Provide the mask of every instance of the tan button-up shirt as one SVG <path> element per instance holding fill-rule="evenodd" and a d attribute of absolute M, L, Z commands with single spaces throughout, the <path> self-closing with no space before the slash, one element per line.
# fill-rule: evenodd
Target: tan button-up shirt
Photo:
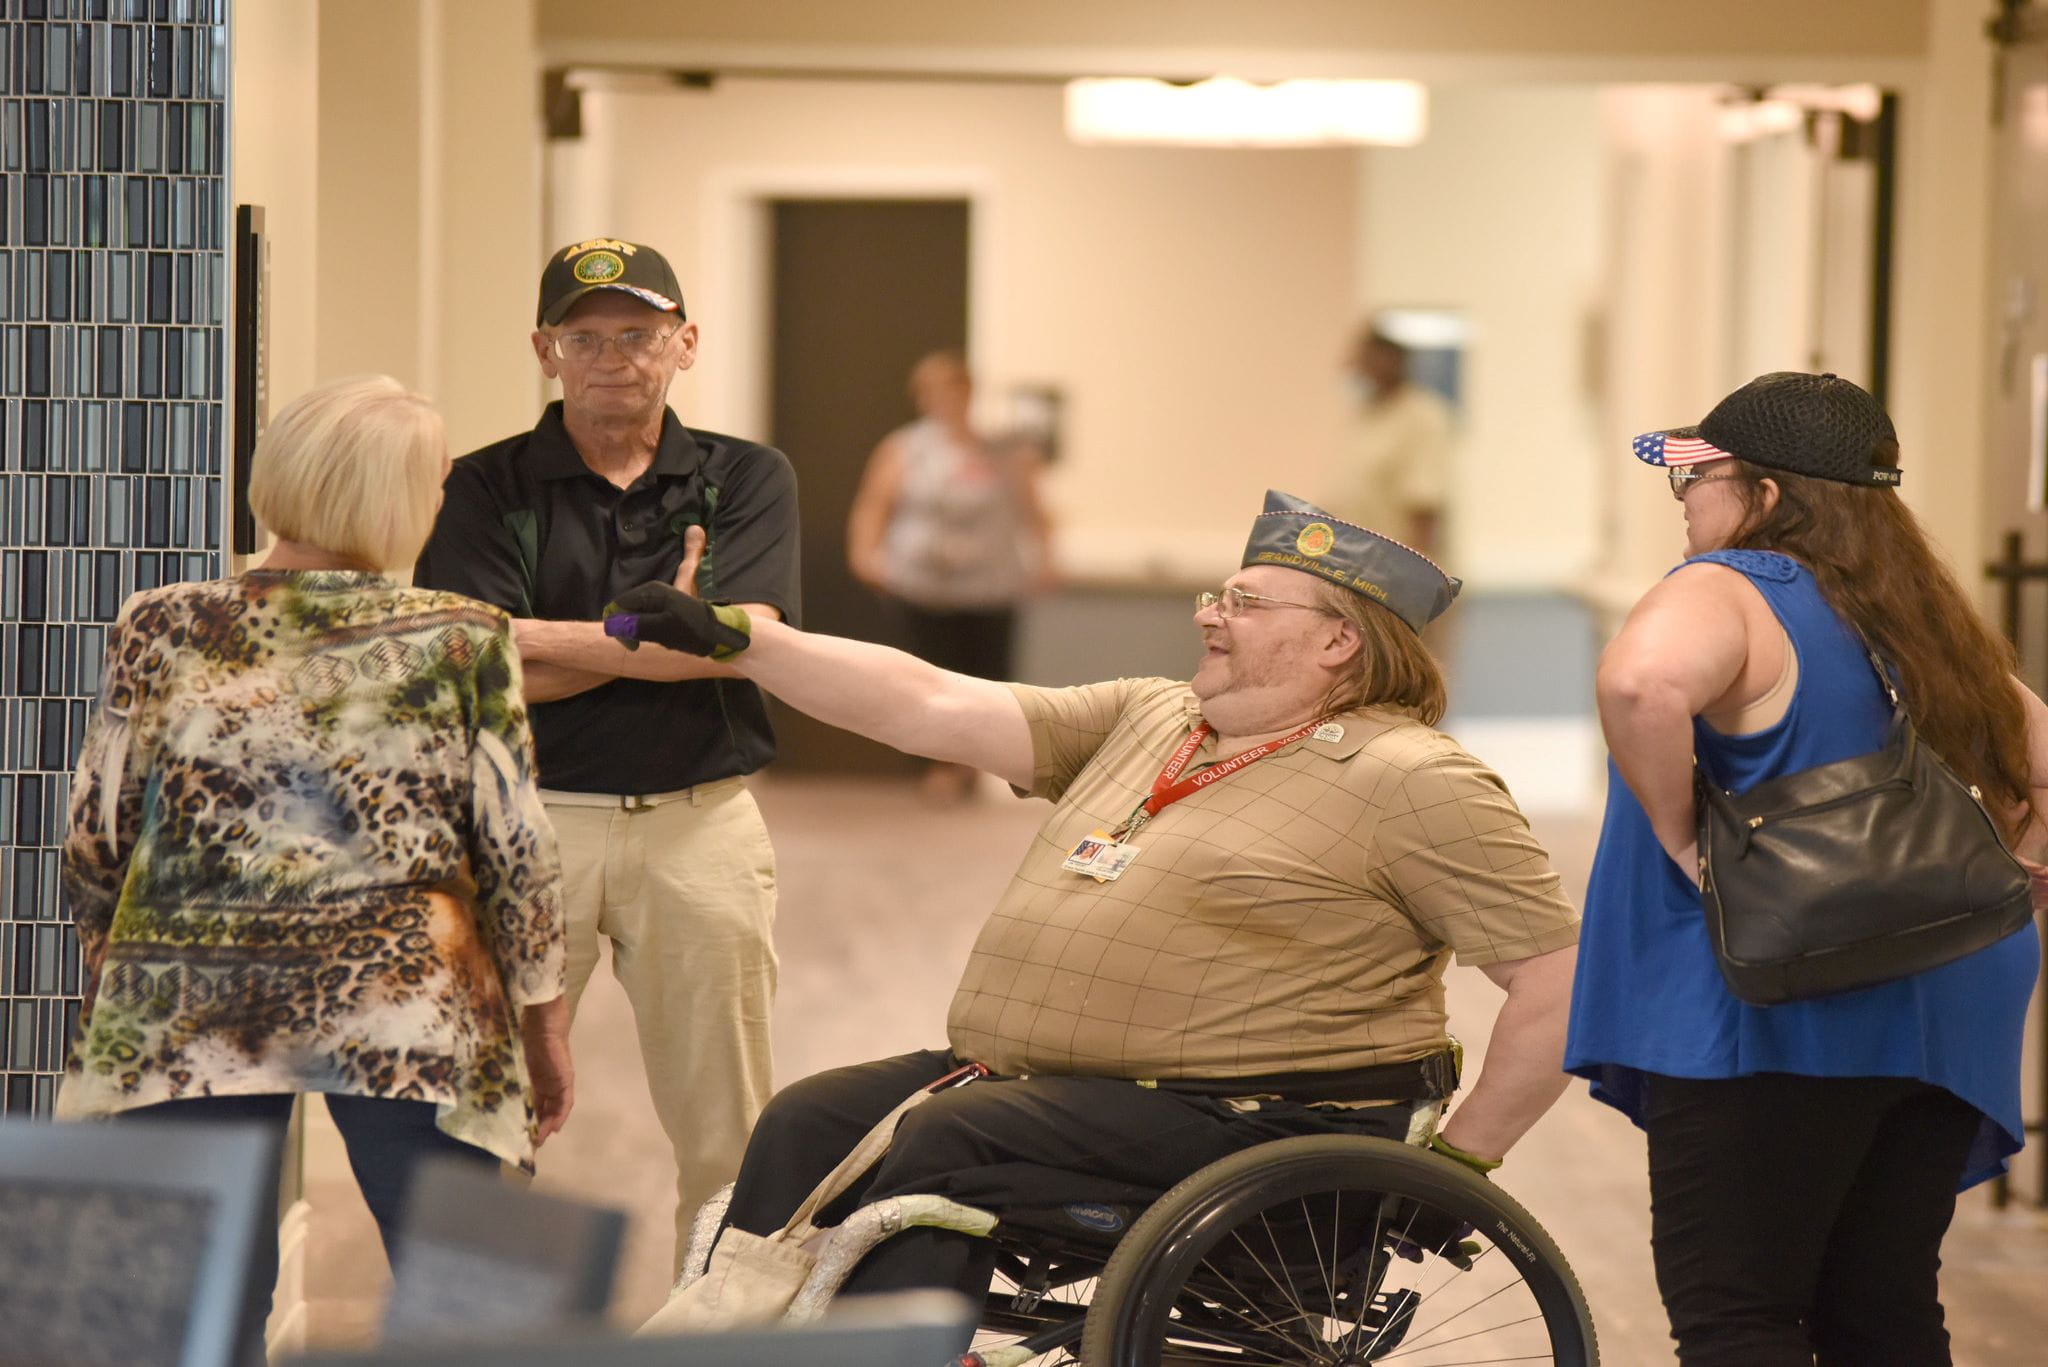
<path fill-rule="evenodd" d="M 1146 678 L 1057 690 L 1012 686 L 1032 729 L 1035 794 L 1057 802 L 973 948 L 948 1018 L 953 1050 L 1003 1072 L 1104 1075 L 1136 1078 L 1225 1077 L 1348 1069 L 1421 1057 L 1447 1042 L 1441 974 L 1451 952 L 1467 965 L 1512 961 L 1576 943 L 1578 917 L 1503 782 L 1445 735 L 1397 713 L 1367 709 L 1338 716 L 1342 738 L 1299 741 L 1167 807 L 1134 837 L 1141 854 L 1121 877 L 1105 884 L 1060 868 L 1078 840 L 1121 823 L 1147 795 L 1162 766 L 1200 718 L 1186 683 Z M 1211 737 L 1191 761 L 1189 773 L 1221 758 Z"/>

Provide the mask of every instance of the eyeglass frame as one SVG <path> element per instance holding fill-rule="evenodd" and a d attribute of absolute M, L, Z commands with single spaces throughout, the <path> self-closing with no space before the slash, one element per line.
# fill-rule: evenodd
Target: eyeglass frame
<path fill-rule="evenodd" d="M 658 352 L 660 347 L 679 333 L 686 324 L 679 322 L 667 330 L 641 329 L 628 329 L 616 336 L 579 329 L 568 331 L 553 330 L 548 333 L 547 349 L 557 361 L 574 364 L 589 364 L 600 360 L 608 347 L 629 363 L 643 361 Z M 574 357 L 566 355 L 562 344 L 570 336 L 587 336 L 596 339 L 596 345 L 589 355 Z M 638 332 L 656 339 L 640 352 L 629 350 L 622 339 Z"/>
<path fill-rule="evenodd" d="M 1740 470 L 1716 475 L 1705 474 L 1696 466 L 1666 468 L 1666 476 L 1674 499 L 1682 503 L 1692 489 L 1703 483 L 1746 478 Z"/>
<path fill-rule="evenodd" d="M 1274 607 L 1285 606 L 1305 609 L 1329 615 L 1336 615 L 1333 610 L 1325 606 L 1275 598 L 1226 585 L 1217 591 L 1202 591 L 1195 596 L 1196 612 L 1215 609 L 1222 620 L 1232 620 L 1243 614 L 1245 603 L 1256 603 Z M 1226 606 L 1233 596 L 1239 601 L 1235 609 Z"/>

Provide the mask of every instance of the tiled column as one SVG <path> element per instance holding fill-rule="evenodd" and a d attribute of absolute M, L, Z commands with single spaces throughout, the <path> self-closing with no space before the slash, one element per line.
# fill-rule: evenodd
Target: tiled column
<path fill-rule="evenodd" d="M 48 1113 L 80 992 L 77 943 L 57 886 L 70 769 L 98 686 L 106 624 L 134 590 L 223 573 L 229 208 L 226 172 L 227 0 L 0 0 L 0 839 L 0 1113 Z"/>

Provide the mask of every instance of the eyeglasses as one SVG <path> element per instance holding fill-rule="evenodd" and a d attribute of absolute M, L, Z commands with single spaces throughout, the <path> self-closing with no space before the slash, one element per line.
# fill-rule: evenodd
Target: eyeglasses
<path fill-rule="evenodd" d="M 1319 605 L 1280 599 L 1249 592 L 1233 587 L 1225 587 L 1219 592 L 1201 592 L 1195 597 L 1197 612 L 1214 608 L 1220 617 L 1227 620 L 1239 616 L 1250 603 L 1270 607 L 1296 607 L 1324 613 L 1331 611 Z"/>
<path fill-rule="evenodd" d="M 1701 483 L 1741 478 L 1740 474 L 1733 471 L 1718 475 L 1706 475 L 1696 468 L 1683 467 L 1668 469 L 1667 478 L 1674 498 L 1682 502 L 1691 489 Z"/>
<path fill-rule="evenodd" d="M 612 336 L 586 331 L 556 333 L 551 339 L 550 347 L 560 360 L 576 363 L 589 363 L 599 359 L 607 345 L 614 347 L 625 360 L 632 362 L 644 360 L 655 354 L 680 328 L 664 330 L 630 329 Z"/>

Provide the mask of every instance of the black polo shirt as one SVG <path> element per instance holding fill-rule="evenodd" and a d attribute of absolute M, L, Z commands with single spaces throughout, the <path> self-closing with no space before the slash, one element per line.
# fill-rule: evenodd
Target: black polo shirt
<path fill-rule="evenodd" d="M 680 566 L 686 526 L 705 525 L 708 546 L 697 583 L 707 601 L 771 604 L 793 625 L 799 618 L 798 506 L 795 473 L 780 451 L 735 438 L 686 428 L 668 411 L 653 466 L 624 491 L 586 467 L 569 437 L 556 401 L 532 431 L 480 449 L 454 462 L 434 532 L 415 569 L 416 584 L 463 593 L 527 618 L 592 621 L 625 589 L 651 581 L 671 581 Z M 664 792 L 754 771 L 774 758 L 774 739 L 759 689 L 741 680 L 650 681 L 620 678 L 579 694 L 531 707 L 540 784 L 565 791 L 629 794 Z"/>

